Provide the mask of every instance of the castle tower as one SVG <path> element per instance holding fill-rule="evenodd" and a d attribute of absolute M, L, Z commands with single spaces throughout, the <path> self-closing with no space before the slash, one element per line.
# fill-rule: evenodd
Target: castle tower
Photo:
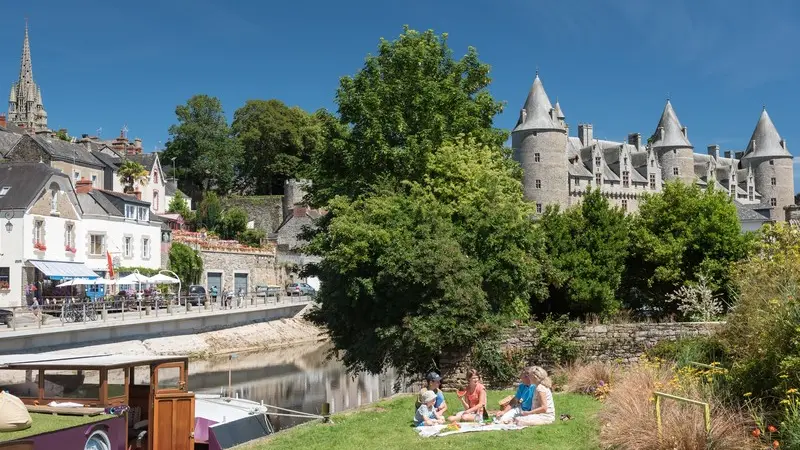
<path fill-rule="evenodd" d="M 681 125 L 669 100 L 667 100 L 664 110 L 654 133 L 649 142 L 656 153 L 662 170 L 662 179 L 666 181 L 678 179 L 688 184 L 695 183 L 693 147 L 688 138 L 687 129 Z"/>
<path fill-rule="evenodd" d="M 787 148 L 786 141 L 782 139 L 764 107 L 742 160 L 742 165 L 752 169 L 755 181 L 755 189 L 762 195 L 762 202 L 772 205 L 772 219 L 780 219 L 784 217 L 783 207 L 794 205 L 793 159 Z"/>
<path fill-rule="evenodd" d="M 40 89 L 33 80 L 32 68 L 27 24 L 26 23 L 23 45 L 19 78 L 16 82 L 12 84 L 9 100 L 8 127 L 21 126 L 32 132 L 47 130 L 47 114 L 43 106 Z"/>
<path fill-rule="evenodd" d="M 558 204 L 565 209 L 569 204 L 568 170 L 566 157 L 567 133 L 563 116 L 559 108 L 553 108 L 537 72 L 537 74 L 520 115 L 518 122 L 512 133 L 513 158 L 521 165 L 523 172 L 523 186 L 525 199 L 535 203 L 537 212 L 542 212 L 547 204 Z"/>

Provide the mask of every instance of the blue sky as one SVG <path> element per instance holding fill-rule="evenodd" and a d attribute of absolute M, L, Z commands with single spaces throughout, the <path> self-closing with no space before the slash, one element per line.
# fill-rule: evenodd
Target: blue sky
<path fill-rule="evenodd" d="M 595 137 L 620 140 L 630 132 L 652 133 L 668 95 L 697 152 L 716 142 L 725 150 L 744 150 L 764 103 L 793 154 L 800 154 L 800 129 L 792 125 L 800 95 L 795 82 L 800 74 L 800 56 L 794 47 L 800 40 L 800 5 L 790 1 L 776 0 L 760 3 L 740 0 L 674 1 L 629 0 L 583 1 L 462 0 L 456 1 L 407 0 L 402 2 L 348 1 L 267 2 L 251 0 L 230 0 L 226 5 L 210 0 L 174 0 L 126 2 L 45 0 L 34 2 L 14 2 L 4 6 L 0 26 L 0 93 L 6 93 L 18 74 L 25 17 L 29 17 L 34 76 L 41 87 L 51 128 L 67 127 L 71 134 L 92 133 L 102 127 L 104 137 L 114 137 L 126 123 L 131 137 L 141 137 L 148 152 L 166 142 L 176 106 L 198 92 L 220 97 L 229 116 L 248 99 L 277 98 L 310 111 L 320 108 L 336 109 L 333 100 L 339 77 L 357 72 L 367 54 L 376 50 L 379 37 L 393 38 L 401 33 L 403 25 L 449 33 L 449 42 L 458 57 L 471 45 L 492 68 L 492 94 L 507 103 L 506 112 L 497 119 L 497 127 L 512 128 L 537 67 L 551 100 L 559 99 L 574 134 L 578 122 L 593 122 Z M 794 186 L 800 191 L 800 169 Z"/>

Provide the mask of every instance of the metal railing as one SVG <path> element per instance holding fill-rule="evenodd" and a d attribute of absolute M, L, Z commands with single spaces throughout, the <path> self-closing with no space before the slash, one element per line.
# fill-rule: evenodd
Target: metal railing
<path fill-rule="evenodd" d="M 664 398 L 699 406 L 703 406 L 704 410 L 704 418 L 706 433 L 710 435 L 711 426 L 710 404 L 705 402 L 681 397 L 661 392 L 656 391 L 654 392 L 655 400 L 655 409 L 657 425 L 657 430 L 659 442 L 663 441 L 663 427 L 661 413 L 661 399 Z"/>
<path fill-rule="evenodd" d="M 307 296 L 285 295 L 269 296 L 250 294 L 225 298 L 218 296 L 215 300 L 209 297 L 202 298 L 181 296 L 180 304 L 174 295 L 139 298 L 129 297 L 107 297 L 103 299 L 93 300 L 73 298 L 44 298 L 42 304 L 14 307 L 5 307 L 0 309 L 0 328 L 3 324 L 9 329 L 15 330 L 22 328 L 64 326 L 68 324 L 102 322 L 121 322 L 153 317 L 185 315 L 258 308 L 306 303 L 313 302 L 313 297 Z M 2 310 L 12 312 L 4 315 Z"/>

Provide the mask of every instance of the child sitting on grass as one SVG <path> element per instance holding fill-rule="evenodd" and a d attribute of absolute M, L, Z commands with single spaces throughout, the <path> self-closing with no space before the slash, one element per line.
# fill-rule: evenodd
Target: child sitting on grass
<path fill-rule="evenodd" d="M 420 404 L 416 411 L 414 421 L 414 426 L 430 426 L 444 423 L 444 419 L 441 415 L 437 413 L 434 405 L 437 397 L 433 391 L 427 390 L 420 394 L 419 402 Z"/>

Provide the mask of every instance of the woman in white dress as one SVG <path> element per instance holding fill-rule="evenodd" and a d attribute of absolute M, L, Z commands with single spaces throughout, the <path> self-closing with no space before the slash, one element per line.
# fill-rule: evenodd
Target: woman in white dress
<path fill-rule="evenodd" d="M 515 423 L 519 426 L 531 426 L 551 424 L 555 422 L 555 410 L 552 392 L 552 382 L 547 373 L 542 367 L 536 366 L 529 369 L 532 384 L 536 385 L 533 406 L 530 411 L 523 411 L 520 415 L 515 418 Z"/>

